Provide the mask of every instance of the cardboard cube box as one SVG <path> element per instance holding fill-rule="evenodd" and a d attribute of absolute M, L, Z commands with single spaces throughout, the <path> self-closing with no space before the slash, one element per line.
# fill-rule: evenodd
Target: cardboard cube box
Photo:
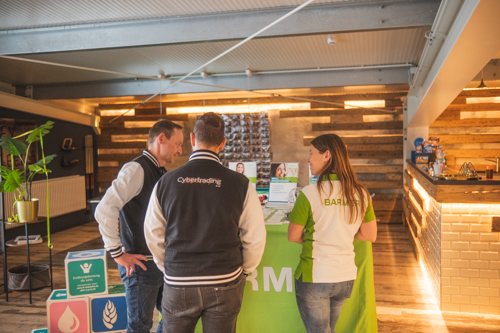
<path fill-rule="evenodd" d="M 89 296 L 90 300 L 91 328 L 91 333 L 114 332 L 125 332 L 127 325 L 127 305 L 126 301 L 125 288 L 123 284 L 111 285 L 108 288 L 108 295 Z"/>
<path fill-rule="evenodd" d="M 68 252 L 65 261 L 66 283 L 66 289 L 68 292 L 68 298 L 76 297 L 80 297 L 88 295 L 107 294 L 107 282 L 108 284 L 107 267 L 106 252 L 103 248 L 96 250 L 91 250 L 75 252 Z"/>
<path fill-rule="evenodd" d="M 47 317 L 48 333 L 65 333 L 69 332 L 76 333 L 89 333 L 89 321 L 90 317 L 89 308 L 89 297 L 69 298 L 65 289 L 59 289 L 52 292 L 46 302 L 47 310 Z"/>
<path fill-rule="evenodd" d="M 30 332 L 33 333 L 48 333 L 48 329 L 46 328 L 40 328 L 38 329 L 34 329 Z"/>

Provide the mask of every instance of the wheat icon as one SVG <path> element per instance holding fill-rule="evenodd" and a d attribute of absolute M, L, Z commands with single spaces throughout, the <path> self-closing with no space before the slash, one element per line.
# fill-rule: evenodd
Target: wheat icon
<path fill-rule="evenodd" d="M 113 324 L 116 322 L 117 318 L 117 314 L 116 309 L 113 303 L 109 300 L 108 301 L 103 311 L 103 322 L 105 326 L 109 329 L 113 329 Z"/>

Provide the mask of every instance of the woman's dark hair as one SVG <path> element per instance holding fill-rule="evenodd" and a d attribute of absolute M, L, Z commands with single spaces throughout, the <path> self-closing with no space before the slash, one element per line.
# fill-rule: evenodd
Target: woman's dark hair
<path fill-rule="evenodd" d="M 311 145 L 313 146 L 322 154 L 329 150 L 331 157 L 318 176 L 317 185 L 320 196 L 322 191 L 328 196 L 332 195 L 334 183 L 329 178 L 329 174 L 335 173 L 337 176 L 342 186 L 342 194 L 344 198 L 348 203 L 350 213 L 349 224 L 354 223 L 358 215 L 365 211 L 367 205 L 364 194 L 368 194 L 366 187 L 358 183 L 355 173 L 351 165 L 349 160 L 347 148 L 339 136 L 335 134 L 326 134 L 317 137 L 311 141 Z M 328 194 L 323 185 L 326 181 L 330 185 Z M 356 195 L 359 197 L 360 205 L 357 207 Z"/>
<path fill-rule="evenodd" d="M 197 119 L 193 130 L 196 140 L 208 146 L 218 146 L 223 142 L 224 138 L 224 122 L 222 118 L 218 115 L 212 112 L 204 114 Z"/>
<path fill-rule="evenodd" d="M 148 146 L 152 145 L 157 137 L 162 133 L 164 133 L 166 138 L 169 140 L 175 128 L 182 130 L 183 127 L 169 120 L 164 119 L 156 122 L 151 128 L 149 132 L 148 139 Z"/>

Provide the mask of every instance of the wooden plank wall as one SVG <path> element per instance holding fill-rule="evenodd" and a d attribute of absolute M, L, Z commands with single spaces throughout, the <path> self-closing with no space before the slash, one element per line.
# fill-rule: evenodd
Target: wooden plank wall
<path fill-rule="evenodd" d="M 359 180 L 375 195 L 373 202 L 377 217 L 381 223 L 401 223 L 402 210 L 403 158 L 403 115 L 401 98 L 407 96 L 407 90 L 398 92 L 367 94 L 347 94 L 339 96 L 311 96 L 315 100 L 335 104 L 312 102 L 310 111 L 280 111 L 279 118 L 318 117 L 318 121 L 312 123 L 310 131 L 303 132 L 303 144 L 308 146 L 311 139 L 318 135 L 331 132 L 339 134 L 347 144 L 350 157 Z M 148 103 L 136 109 L 135 116 L 124 116 L 111 123 L 112 117 L 101 117 L 101 135 L 97 137 L 98 159 L 99 166 L 97 172 L 100 194 L 103 194 L 117 174 L 122 165 L 140 154 L 146 146 L 145 140 L 150 127 L 126 127 L 124 122 L 156 121 L 159 117 L 160 103 Z M 162 103 L 163 110 L 168 107 L 241 104 L 249 101 L 241 99 L 200 100 Z M 385 100 L 385 108 L 380 108 L 384 112 L 366 109 L 344 109 L 342 106 L 345 100 Z M 285 102 L 290 103 L 290 99 L 279 97 L 271 98 L 252 98 L 251 103 L 260 104 Z M 134 104 L 99 105 L 98 110 L 126 109 L 136 106 Z M 163 118 L 185 123 L 189 120 L 188 115 L 170 115 Z M 330 122 L 324 122 L 325 115 L 330 118 Z M 129 142 L 117 142 L 126 137 Z"/>
<path fill-rule="evenodd" d="M 160 116 L 159 107 L 159 103 L 149 103 L 135 109 L 135 116 L 122 116 L 113 122 L 109 122 L 116 116 L 101 116 L 100 121 L 101 135 L 97 135 L 98 163 L 97 178 L 99 189 L 99 194 L 103 195 L 106 190 L 117 175 L 122 166 L 136 157 L 142 154 L 142 151 L 147 148 L 147 139 L 150 127 L 149 123 L 139 124 L 142 122 L 154 122 L 160 119 L 168 119 L 177 122 L 182 126 L 188 119 L 188 115 L 167 115 Z M 137 104 L 124 104 L 102 105 L 98 107 L 97 111 L 103 110 L 126 109 L 133 108 Z M 135 124 L 126 124 L 126 122 L 135 122 Z"/>
<path fill-rule="evenodd" d="M 496 156 L 500 156 L 500 89 L 485 89 L 481 90 L 468 90 L 461 93 L 457 97 L 433 123 L 429 129 L 429 135 L 439 137 L 446 153 L 447 166 L 458 171 L 464 162 L 472 162 L 477 170 L 484 171 L 485 165 L 494 163 L 485 159 L 495 159 Z M 498 101 L 485 101 L 486 103 L 476 103 L 467 102 L 467 98 L 490 98 L 495 96 Z"/>
<path fill-rule="evenodd" d="M 333 133 L 338 134 L 346 144 L 352 164 L 360 182 L 368 188 L 371 193 L 376 193 L 373 202 L 377 219 L 382 223 L 401 223 L 403 208 L 402 202 L 403 170 L 403 119 L 401 98 L 407 95 L 407 91 L 398 92 L 370 94 L 348 94 L 340 96 L 321 97 L 324 101 L 342 104 L 346 101 L 357 100 L 385 100 L 385 108 L 379 108 L 388 112 L 365 109 L 345 109 L 341 107 L 325 109 L 325 104 L 319 103 L 311 103 L 311 110 L 303 111 L 280 111 L 280 118 L 297 117 L 330 117 L 330 121 L 313 123 L 309 133 L 304 134 L 304 145 L 309 146 L 312 139 L 320 134 Z"/>

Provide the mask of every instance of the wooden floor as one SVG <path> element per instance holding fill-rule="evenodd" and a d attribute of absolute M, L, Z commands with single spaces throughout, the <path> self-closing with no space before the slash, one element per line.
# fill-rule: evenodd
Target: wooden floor
<path fill-rule="evenodd" d="M 404 333 L 419 332 L 500 332 L 500 316 L 488 315 L 463 314 L 439 311 L 429 286 L 421 269 L 412 252 L 406 231 L 401 224 L 380 224 L 377 242 L 373 244 L 374 253 L 375 285 L 377 304 L 377 312 L 379 332 L 400 332 Z M 9 292 L 9 302 L 5 302 L 5 294 L 3 290 L 3 270 L 0 279 L 0 332 L 4 333 L 30 332 L 34 328 L 46 327 L 46 307 L 45 302 L 50 293 L 50 288 L 44 288 L 33 292 L 33 304 L 29 306 L 29 296 L 27 292 Z M 53 252 L 54 289 L 65 289 L 63 261 L 67 252 L 103 248 L 96 222 L 92 222 L 66 231 L 52 235 L 53 243 L 57 245 Z M 25 247 L 8 247 L 8 267 L 26 264 Z M 48 250 L 45 243 L 30 246 L 33 262 L 48 263 Z M 108 259 L 110 284 L 121 283 L 114 261 Z"/>

